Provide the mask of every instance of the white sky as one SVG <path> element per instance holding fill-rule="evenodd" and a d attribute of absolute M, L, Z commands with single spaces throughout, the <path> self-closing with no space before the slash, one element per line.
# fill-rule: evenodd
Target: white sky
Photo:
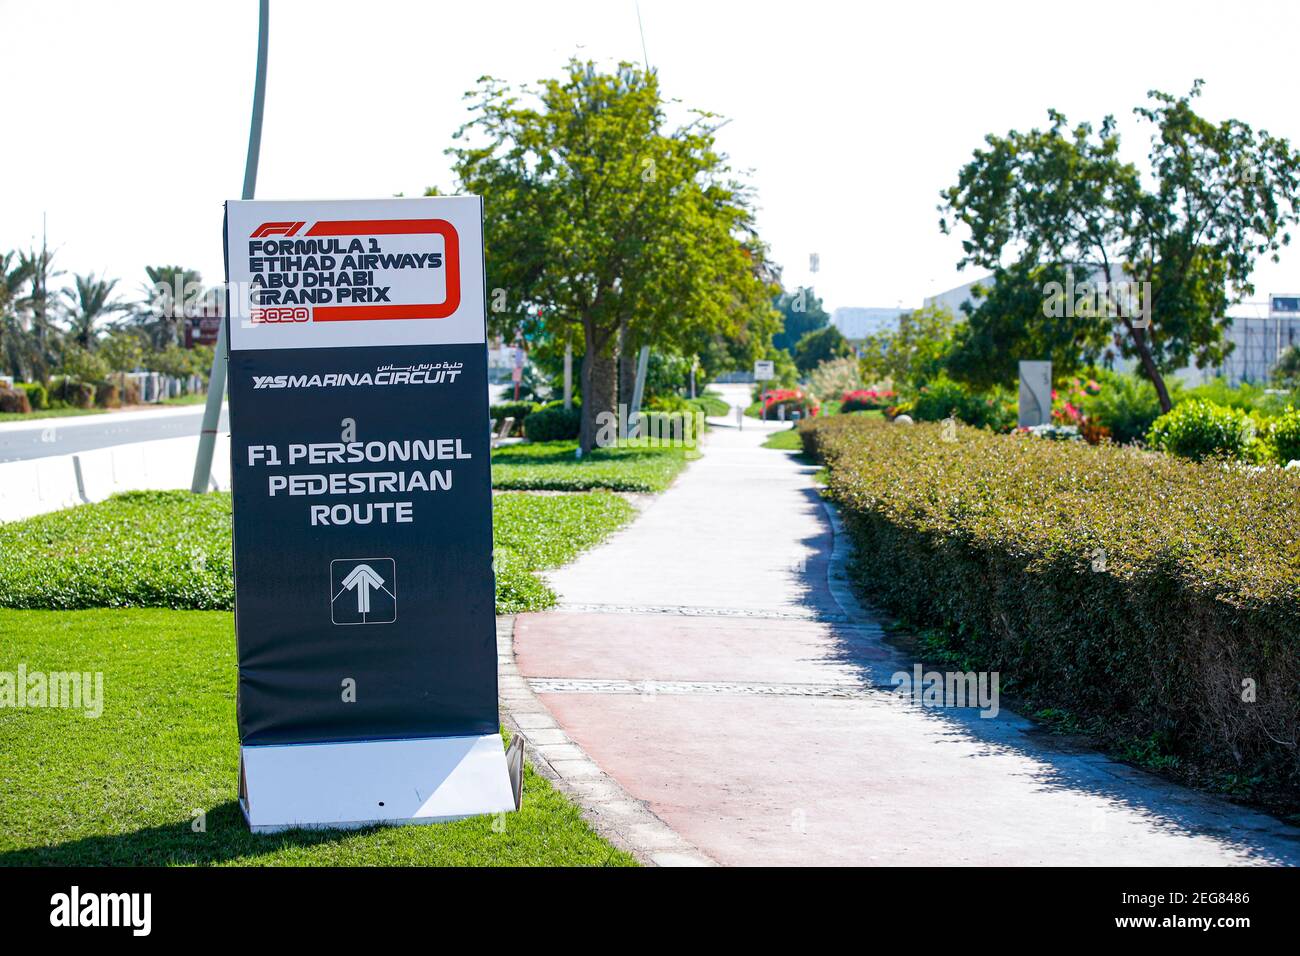
<path fill-rule="evenodd" d="M 760 228 L 791 286 L 812 280 L 828 307 L 908 305 L 977 276 L 955 271 L 960 242 L 938 231 L 937 198 L 987 133 L 1044 124 L 1048 106 L 1096 123 L 1109 111 L 1124 120 L 1126 156 L 1139 161 L 1148 146 L 1129 113 L 1151 87 L 1182 94 L 1196 76 L 1208 81 L 1199 109 L 1213 120 L 1232 116 L 1300 143 L 1299 74 L 1291 46 L 1300 29 L 1300 3 L 1027 3 L 786 3 L 641 0 L 646 49 L 668 96 L 733 118 L 718 137 L 737 169 L 751 170 L 760 205 Z M 0 88 L 6 91 L 6 130 L 0 149 L 0 251 L 38 241 L 44 212 L 61 268 L 121 277 L 120 288 L 135 296 L 148 263 L 198 267 L 210 282 L 221 279 L 221 203 L 241 191 L 256 42 L 256 0 L 197 0 L 98 2 L 0 0 Z M 437 2 L 272 0 L 269 82 L 257 198 L 363 198 L 453 185 L 443 150 L 467 114 L 460 96 L 484 73 L 518 83 L 558 74 L 571 54 L 610 63 L 643 58 L 635 2 Z M 1257 295 L 1300 290 L 1300 253 L 1256 270 Z M 820 254 L 820 273 L 808 272 L 812 252 Z"/>

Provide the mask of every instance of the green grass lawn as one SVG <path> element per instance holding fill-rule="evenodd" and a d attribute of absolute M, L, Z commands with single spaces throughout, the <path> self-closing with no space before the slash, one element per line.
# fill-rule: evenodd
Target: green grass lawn
<path fill-rule="evenodd" d="M 165 405 L 180 406 L 204 404 L 206 401 L 206 393 L 189 393 L 170 398 L 163 399 L 161 404 Z"/>
<path fill-rule="evenodd" d="M 141 609 L 60 612 L 0 610 L 0 671 L 15 672 L 20 663 L 31 670 L 103 672 L 103 712 L 97 719 L 70 709 L 0 709 L 0 865 L 635 865 L 633 860 L 601 839 L 586 825 L 575 806 L 528 768 L 521 812 L 436 825 L 370 828 L 352 831 L 294 831 L 266 836 L 249 834 L 236 803 L 238 746 L 235 729 L 236 666 L 233 615 L 227 612 Z M 206 813 L 206 833 L 192 830 L 196 809 Z"/>
<path fill-rule="evenodd" d="M 13 412 L 0 412 L 0 422 L 15 421 L 33 421 L 54 418 L 103 414 L 110 410 L 99 408 L 82 409 L 78 408 L 61 408 L 57 409 L 45 409 L 29 413 Z"/>
<path fill-rule="evenodd" d="M 105 607 L 161 607 L 198 610 L 230 610 L 233 602 L 229 493 L 195 496 L 186 491 L 127 492 L 106 501 L 0 525 L 0 607 L 58 609 Z M 552 606 L 556 597 L 533 572 L 565 563 L 630 520 L 636 509 L 621 497 L 605 492 L 569 495 L 502 494 L 494 496 L 494 552 L 497 575 L 497 613 L 513 613 Z"/>
<path fill-rule="evenodd" d="M 652 447 L 642 446 L 596 449 L 579 459 L 575 457 L 577 441 L 512 444 L 495 450 L 492 457 L 493 484 L 496 489 L 573 491 L 599 489 L 627 492 L 655 492 L 665 490 L 687 462 L 699 456 L 697 450 L 680 447 Z"/>
<path fill-rule="evenodd" d="M 781 450 L 796 451 L 802 451 L 802 445 L 797 427 L 774 431 L 763 443 L 763 447 Z"/>

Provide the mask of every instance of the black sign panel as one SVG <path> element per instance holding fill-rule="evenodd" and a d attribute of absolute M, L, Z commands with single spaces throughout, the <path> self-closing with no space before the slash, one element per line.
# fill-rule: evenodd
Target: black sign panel
<path fill-rule="evenodd" d="M 333 741 L 494 733 L 498 729 L 493 578 L 491 572 L 490 448 L 486 407 L 486 352 L 480 345 L 247 351 L 232 352 L 229 369 L 239 678 L 239 728 L 244 744 Z M 328 381 L 392 380 L 391 366 L 407 369 L 443 364 L 461 365 L 458 375 L 436 384 L 324 385 Z"/>

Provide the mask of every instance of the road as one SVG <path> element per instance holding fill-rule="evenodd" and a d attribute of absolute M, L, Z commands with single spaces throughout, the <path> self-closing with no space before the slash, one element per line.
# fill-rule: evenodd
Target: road
<path fill-rule="evenodd" d="M 204 407 L 197 405 L 59 418 L 39 419 L 29 422 L 0 422 L 0 463 L 71 454 L 111 446 L 198 434 Z M 219 428 L 224 432 L 230 428 L 224 406 Z"/>
<path fill-rule="evenodd" d="M 122 444 L 197 435 L 204 407 L 197 405 L 72 417 L 37 419 L 30 422 L 0 422 L 0 463 L 63 455 Z M 509 401 L 511 385 L 489 385 L 489 400 L 493 402 Z M 229 433 L 227 409 L 223 406 L 219 430 Z"/>

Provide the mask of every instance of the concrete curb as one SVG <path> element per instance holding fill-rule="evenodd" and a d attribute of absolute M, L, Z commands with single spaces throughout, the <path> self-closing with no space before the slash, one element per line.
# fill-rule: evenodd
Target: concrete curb
<path fill-rule="evenodd" d="M 48 456 L 0 464 L 0 485 L 4 490 L 0 503 L 0 522 L 17 520 L 81 504 L 102 501 L 114 493 L 131 490 L 189 489 L 198 441 L 197 435 L 107 446 L 66 455 Z M 229 434 L 220 434 L 213 460 L 213 478 L 220 491 L 230 488 Z"/>
<path fill-rule="evenodd" d="M 717 863 L 681 837 L 605 772 L 564 732 L 518 670 L 515 661 L 513 640 L 515 616 L 497 617 L 499 694 L 503 725 L 521 738 L 532 767 L 581 807 L 584 817 L 597 833 L 647 866 L 713 866 Z"/>

